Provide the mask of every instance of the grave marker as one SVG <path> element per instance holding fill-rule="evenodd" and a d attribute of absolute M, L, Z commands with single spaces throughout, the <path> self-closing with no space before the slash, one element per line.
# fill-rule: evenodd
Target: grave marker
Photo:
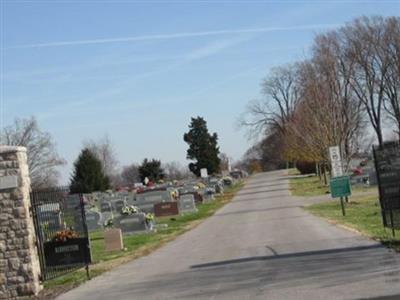
<path fill-rule="evenodd" d="M 170 216 L 177 215 L 179 214 L 178 203 L 176 202 L 161 202 L 163 203 L 158 203 L 154 205 L 154 213 L 156 217 Z"/>
<path fill-rule="evenodd" d="M 88 230 L 89 231 L 94 231 L 98 230 L 102 228 L 102 226 L 100 223 L 101 218 L 101 214 L 95 211 L 88 210 L 85 214 L 86 216 L 86 222 Z"/>
<path fill-rule="evenodd" d="M 109 229 L 104 232 L 105 248 L 106 251 L 119 251 L 123 249 L 123 242 L 121 229 L 116 228 L 114 229 Z"/>
<path fill-rule="evenodd" d="M 197 208 L 196 208 L 194 196 L 190 194 L 186 195 L 182 195 L 179 200 L 179 210 L 181 213 L 190 212 L 197 212 Z"/>
<path fill-rule="evenodd" d="M 143 213 L 136 213 L 138 214 L 126 215 L 122 215 L 115 219 L 114 218 L 114 223 L 116 227 L 121 229 L 123 233 L 132 233 L 140 231 L 145 231 L 147 230 L 147 226 L 145 220 L 145 214 Z"/>

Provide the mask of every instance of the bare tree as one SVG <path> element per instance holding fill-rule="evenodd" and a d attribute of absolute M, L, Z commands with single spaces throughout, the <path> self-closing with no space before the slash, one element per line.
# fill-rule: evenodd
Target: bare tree
<path fill-rule="evenodd" d="M 384 106 L 389 116 L 395 123 L 397 128 L 396 131 L 399 139 L 400 135 L 400 17 L 392 17 L 385 20 L 385 32 L 383 40 L 378 49 L 382 56 L 387 55 L 389 62 L 385 78 L 385 87 L 386 101 L 384 102 Z"/>
<path fill-rule="evenodd" d="M 332 145 L 340 145 L 345 159 L 349 163 L 355 153 L 357 153 L 360 143 L 360 139 L 365 128 L 364 113 L 361 102 L 358 100 L 350 82 L 355 71 L 355 62 L 345 54 L 344 39 L 335 31 L 317 36 L 314 42 L 313 55 L 312 59 L 318 73 L 318 80 L 322 82 L 321 86 L 324 90 L 325 101 L 329 101 L 328 109 L 325 113 L 331 120 L 331 125 Z"/>
<path fill-rule="evenodd" d="M 133 164 L 123 167 L 121 174 L 122 181 L 124 185 L 132 186 L 135 183 L 140 181 L 139 172 L 139 165 L 134 163 Z"/>
<path fill-rule="evenodd" d="M 262 83 L 262 92 L 265 97 L 263 100 L 250 102 L 241 121 L 241 125 L 252 128 L 256 132 L 262 132 L 272 127 L 280 130 L 284 130 L 285 125 L 290 119 L 294 112 L 299 101 L 298 87 L 296 83 L 297 65 L 287 65 L 283 67 L 274 68 L 271 73 Z"/>
<path fill-rule="evenodd" d="M 165 163 L 161 166 L 164 170 L 167 179 L 170 180 L 181 180 L 187 178 L 191 178 L 192 174 L 188 168 L 183 166 L 179 162 L 173 161 L 171 162 Z"/>
<path fill-rule="evenodd" d="M 383 113 L 383 108 L 385 97 L 385 87 L 389 69 L 390 61 L 389 56 L 387 51 L 379 51 L 381 43 L 384 43 L 385 27 L 385 20 L 381 17 L 375 17 L 371 18 L 363 17 L 356 20 L 352 23 L 344 27 L 341 31 L 346 41 L 346 53 L 351 61 L 355 61 L 355 69 L 351 79 L 350 83 L 354 92 L 365 109 L 380 145 L 383 143 L 382 123 L 384 118 Z"/>
<path fill-rule="evenodd" d="M 101 162 L 104 170 L 105 174 L 111 178 L 113 178 L 117 172 L 117 168 L 118 162 L 114 148 L 111 141 L 107 135 L 102 138 L 97 140 L 88 140 L 84 142 L 84 147 L 87 148 L 94 153 Z"/>
<path fill-rule="evenodd" d="M 232 159 L 225 153 L 220 153 L 219 157 L 220 159 L 220 171 L 230 171 L 231 165 L 231 163 Z"/>
<path fill-rule="evenodd" d="M 6 145 L 17 146 L 23 146 L 27 148 L 27 154 L 31 180 L 31 184 L 33 189 L 49 187 L 54 186 L 58 183 L 59 175 L 58 169 L 56 168 L 66 163 L 56 152 L 56 145 L 51 136 L 48 132 L 41 131 L 35 118 L 33 117 L 27 119 L 15 119 L 13 124 L 4 128 L 1 135 L 1 143 Z"/>

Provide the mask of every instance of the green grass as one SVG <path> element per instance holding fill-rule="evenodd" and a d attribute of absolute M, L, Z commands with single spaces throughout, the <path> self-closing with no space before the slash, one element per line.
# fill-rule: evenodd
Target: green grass
<path fill-rule="evenodd" d="M 309 197 L 314 196 L 318 196 L 322 195 L 329 194 L 329 186 L 324 184 L 319 178 L 318 176 L 313 175 L 313 176 L 293 178 L 290 178 L 290 188 L 292 195 L 297 196 Z M 374 193 L 378 194 L 378 190 L 376 186 L 368 187 L 370 186 L 352 186 L 352 193 Z M 292 175 L 296 175 L 294 170 Z M 291 169 L 292 170 L 296 169 Z"/>
<path fill-rule="evenodd" d="M 344 225 L 355 229 L 362 233 L 387 245 L 394 248 L 399 251 L 400 249 L 400 230 L 395 231 L 397 238 L 393 238 L 390 229 L 384 229 L 382 222 L 382 218 L 378 199 L 376 195 L 357 195 L 350 198 L 350 202 L 345 204 L 346 216 L 342 216 L 341 208 L 339 200 L 315 204 L 305 208 L 307 210 L 314 214 L 328 219 L 336 223 Z"/>
<path fill-rule="evenodd" d="M 224 195 L 217 195 L 215 201 L 198 205 L 198 212 L 185 214 L 179 216 L 159 218 L 156 219 L 157 224 L 167 224 L 168 226 L 164 229 L 158 229 L 157 232 L 144 234 L 128 235 L 123 237 L 125 251 L 117 251 L 109 252 L 105 251 L 104 235 L 102 231 L 94 232 L 90 234 L 92 258 L 93 263 L 90 267 L 91 278 L 97 276 L 112 268 L 132 259 L 148 254 L 179 235 L 189 230 L 206 218 L 214 214 L 217 210 L 230 201 L 237 192 L 243 187 L 244 183 L 241 182 L 231 187 L 226 189 Z M 48 290 L 54 289 L 54 294 L 57 294 L 57 290 L 62 291 L 72 288 L 86 281 L 86 271 L 82 269 L 57 278 L 44 282 L 45 289 L 44 294 L 48 293 L 52 294 Z"/>
<path fill-rule="evenodd" d="M 320 181 L 319 176 L 309 176 L 311 177 L 306 177 L 290 178 L 289 185 L 290 183 L 290 190 L 293 196 L 301 196 L 306 197 L 324 195 L 329 193 L 329 186 L 324 185 L 323 181 Z"/>

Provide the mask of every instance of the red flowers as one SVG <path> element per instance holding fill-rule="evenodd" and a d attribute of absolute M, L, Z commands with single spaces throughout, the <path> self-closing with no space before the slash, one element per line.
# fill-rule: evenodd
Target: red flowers
<path fill-rule="evenodd" d="M 68 230 L 63 230 L 56 233 L 54 237 L 53 236 L 52 241 L 57 242 L 65 242 L 71 239 L 78 238 L 78 233 L 72 230 L 66 229 Z"/>

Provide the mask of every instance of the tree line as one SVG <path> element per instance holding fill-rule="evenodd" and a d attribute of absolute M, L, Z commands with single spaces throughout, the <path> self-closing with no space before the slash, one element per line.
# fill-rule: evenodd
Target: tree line
<path fill-rule="evenodd" d="M 111 188 L 126 187 L 132 187 L 134 183 L 145 182 L 146 177 L 150 182 L 158 182 L 162 180 L 180 180 L 189 178 L 193 175 L 200 176 L 200 168 L 207 168 L 210 175 L 218 173 L 223 169 L 227 169 L 229 163 L 227 155 L 219 152 L 219 148 L 217 144 L 218 137 L 216 133 L 209 134 L 206 121 L 201 117 L 191 118 L 188 132 L 184 134 L 183 139 L 188 145 L 187 158 L 192 161 L 186 168 L 178 162 L 171 162 L 163 163 L 159 160 L 146 158 L 140 163 L 133 163 L 119 168 L 119 161 L 113 145 L 108 136 L 96 140 L 90 139 L 83 142 L 83 147 L 73 165 L 73 169 L 70 180 L 70 188 L 72 192 L 80 192 L 87 193 L 95 191 L 103 191 Z M 14 123 L 4 128 L 0 135 L 0 142 L 5 145 L 23 146 L 27 148 L 28 160 L 32 188 L 37 189 L 57 186 L 60 177 L 59 168 L 66 164 L 66 161 L 59 156 L 56 150 L 56 145 L 51 135 L 39 128 L 37 120 L 33 117 L 26 119 L 15 119 Z"/>
<path fill-rule="evenodd" d="M 241 120 L 241 125 L 248 127 L 252 133 L 263 133 L 263 140 L 247 152 L 245 158 L 250 162 L 254 156 L 260 157 L 266 154 L 265 161 L 280 164 L 284 161 L 318 162 L 320 168 L 325 168 L 328 157 L 328 148 L 338 144 L 347 163 L 367 144 L 368 132 L 372 131 L 377 144 L 382 145 L 384 141 L 385 127 L 389 130 L 392 138 L 399 139 L 400 133 L 400 17 L 359 17 L 338 29 L 316 35 L 312 45 L 311 53 L 307 59 L 272 69 L 269 75 L 262 83 L 263 100 L 250 101 Z"/>

